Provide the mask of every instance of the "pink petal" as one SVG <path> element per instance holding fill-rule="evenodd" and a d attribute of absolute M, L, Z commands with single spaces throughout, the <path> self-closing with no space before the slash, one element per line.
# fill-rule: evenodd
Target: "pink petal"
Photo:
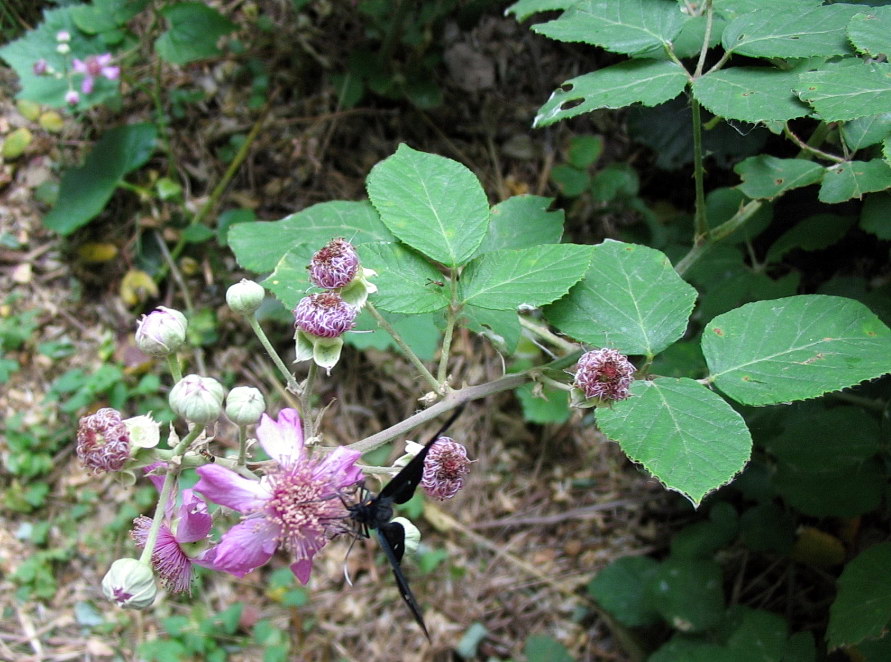
<path fill-rule="evenodd" d="M 310 577 L 312 566 L 312 560 L 299 560 L 291 564 L 290 568 L 294 574 L 302 584 L 306 585 Z"/>
<path fill-rule="evenodd" d="M 303 456 L 304 440 L 301 420 L 297 411 L 293 409 L 284 409 L 279 412 L 278 419 L 274 420 L 264 413 L 256 430 L 257 437 L 261 445 L 270 458 L 283 465 L 291 464 Z"/>
<path fill-rule="evenodd" d="M 337 449 L 324 457 L 313 472 L 313 478 L 322 478 L 336 490 L 355 484 L 362 479 L 362 473 L 360 468 L 354 464 L 362 454 L 358 451 L 350 450 L 339 446 Z"/>
<path fill-rule="evenodd" d="M 262 483 L 241 476 L 230 470 L 215 464 L 209 464 L 196 468 L 197 472 L 201 478 L 198 483 L 194 486 L 194 490 L 213 502 L 246 514 L 262 509 L 269 497 L 269 493 Z"/>
<path fill-rule="evenodd" d="M 88 71 L 86 63 L 78 58 L 74 58 L 72 62 L 72 67 L 74 72 L 84 74 Z"/>
<path fill-rule="evenodd" d="M 111 80 L 115 80 L 119 77 L 120 73 L 120 67 L 114 66 L 106 66 L 102 68 L 101 73 L 106 79 Z"/>
<path fill-rule="evenodd" d="M 180 543 L 189 543 L 204 539 L 209 535 L 212 525 L 212 519 L 207 509 L 206 503 L 189 489 L 184 489 L 182 495 L 182 504 L 179 510 L 179 521 L 176 528 L 176 540 Z"/>
<path fill-rule="evenodd" d="M 89 94 L 93 91 L 94 80 L 92 76 L 87 75 L 83 80 L 81 86 L 81 91 L 85 94 Z"/>
<path fill-rule="evenodd" d="M 239 577 L 244 576 L 265 563 L 271 558 L 277 547 L 280 530 L 278 526 L 261 517 L 244 520 L 230 529 L 223 535 L 220 544 L 213 548 L 215 555 L 211 567 L 216 570 L 224 571 Z"/>

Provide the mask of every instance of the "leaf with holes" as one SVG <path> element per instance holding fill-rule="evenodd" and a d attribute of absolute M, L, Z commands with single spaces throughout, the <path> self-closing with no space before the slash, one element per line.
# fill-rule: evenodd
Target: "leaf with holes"
<path fill-rule="evenodd" d="M 689 379 L 658 378 L 651 381 L 637 380 L 630 386 L 631 397 L 596 411 L 597 425 L 604 434 L 618 443 L 628 457 L 641 464 L 668 488 L 679 492 L 698 505 L 706 494 L 727 483 L 742 470 L 751 453 L 751 437 L 743 419 L 724 399 L 697 381 Z"/>
<path fill-rule="evenodd" d="M 738 402 L 750 405 L 767 405 L 811 398 L 879 377 L 891 370 L 891 330 L 860 302 L 840 297 L 819 295 L 802 295 L 747 304 L 713 319 L 703 332 L 702 349 L 710 371 L 709 379 L 724 393 Z"/>
<path fill-rule="evenodd" d="M 702 105 L 714 114 L 722 117 L 750 122 L 783 121 L 807 115 L 810 109 L 795 97 L 792 90 L 798 82 L 798 74 L 769 67 L 735 67 L 708 73 L 695 81 L 692 86 L 693 94 Z"/>
<path fill-rule="evenodd" d="M 802 159 L 782 159 L 767 155 L 760 155 L 745 159 L 734 167 L 734 171 L 742 177 L 742 183 L 737 187 L 747 196 L 754 199 L 771 199 L 789 190 L 809 185 L 821 181 L 825 169 L 814 162 Z"/>
<path fill-rule="evenodd" d="M 687 75 L 683 67 L 673 62 L 648 59 L 634 59 L 568 80 L 556 90 L 538 112 L 533 123 L 534 127 L 540 127 L 601 108 L 619 108 L 638 103 L 648 106 L 655 106 L 670 100 L 679 95 L 687 84 Z"/>

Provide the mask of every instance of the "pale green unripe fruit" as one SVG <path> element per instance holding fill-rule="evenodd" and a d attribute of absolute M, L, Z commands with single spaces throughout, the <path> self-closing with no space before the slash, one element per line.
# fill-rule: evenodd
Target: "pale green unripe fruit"
<path fill-rule="evenodd" d="M 116 559 L 102 581 L 102 590 L 106 598 L 123 608 L 140 610 L 148 608 L 155 600 L 157 593 L 157 589 L 151 567 L 133 558 Z"/>
<path fill-rule="evenodd" d="M 222 404 L 225 393 L 223 386 L 214 379 L 191 374 L 179 381 L 171 390 L 169 397 L 169 403 L 176 414 L 188 421 L 203 425 L 208 424 L 216 420 L 222 412 Z"/>
<path fill-rule="evenodd" d="M 262 393 L 256 388 L 244 386 L 240 386 L 232 389 L 227 396 L 225 412 L 228 418 L 238 425 L 250 425 L 256 423 L 265 410 L 266 406 Z"/>
<path fill-rule="evenodd" d="M 243 278 L 240 282 L 229 287 L 226 293 L 226 298 L 227 304 L 233 311 L 242 315 L 251 315 L 259 308 L 262 303 L 265 296 L 265 291 L 263 287 L 257 283 Z"/>

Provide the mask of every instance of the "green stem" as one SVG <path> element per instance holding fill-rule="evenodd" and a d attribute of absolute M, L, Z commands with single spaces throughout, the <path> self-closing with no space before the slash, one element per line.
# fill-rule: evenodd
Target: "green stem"
<path fill-rule="evenodd" d="M 703 150 L 702 143 L 702 129 L 700 105 L 696 99 L 691 97 L 693 140 L 694 171 L 695 193 L 694 238 L 694 243 L 708 236 L 709 231 L 704 190 L 704 168 L 702 154 Z"/>
<path fill-rule="evenodd" d="M 178 358 L 175 352 L 167 355 L 168 368 L 172 376 L 175 383 L 183 379 L 182 370 Z"/>
<path fill-rule="evenodd" d="M 251 328 L 285 380 L 288 390 L 294 393 L 298 393 L 298 386 L 295 378 L 278 355 L 265 334 L 255 316 L 251 315 L 246 317 Z"/>
<path fill-rule="evenodd" d="M 820 158 L 837 163 L 845 163 L 845 158 L 828 153 L 813 147 L 810 143 L 818 133 L 816 131 L 811 140 L 806 143 L 792 132 L 787 123 L 785 123 L 783 131 L 785 136 L 800 148 L 799 158 L 805 156 L 809 158 L 814 157 Z M 826 133 L 820 133 L 821 139 Z"/>
<path fill-rule="evenodd" d="M 554 345 L 565 352 L 572 352 L 578 350 L 578 345 L 555 334 L 544 324 L 536 320 L 531 319 L 519 314 L 519 321 L 521 326 L 542 339 Z"/>
<path fill-rule="evenodd" d="M 420 359 L 407 344 L 398 333 L 370 302 L 366 302 L 366 308 L 375 319 L 379 326 L 392 336 L 394 340 L 409 360 L 437 394 L 441 394 L 442 388 L 440 383 L 427 368 Z"/>
<path fill-rule="evenodd" d="M 753 216 L 764 203 L 760 200 L 751 200 L 745 205 L 729 220 L 712 230 L 709 236 L 700 238 L 686 255 L 675 267 L 676 272 L 682 276 L 717 243 L 733 233 Z"/>
<path fill-rule="evenodd" d="M 246 464 L 247 433 L 246 426 L 238 425 L 238 430 L 239 450 L 237 462 L 237 466 L 244 467 Z"/>
<path fill-rule="evenodd" d="M 314 361 L 310 361 L 307 377 L 300 390 L 299 398 L 304 428 L 304 437 L 307 441 L 313 438 L 315 433 L 314 428 L 314 422 L 312 414 L 312 393 L 316 377 L 318 373 L 318 366 Z"/>
<path fill-rule="evenodd" d="M 457 282 L 458 284 L 458 275 L 456 270 L 452 269 L 449 274 L 450 298 L 450 303 L 447 309 L 446 324 L 441 351 L 439 366 L 437 374 L 437 379 L 440 384 L 445 384 L 448 377 L 448 365 L 455 326 L 461 309 L 458 299 Z"/>

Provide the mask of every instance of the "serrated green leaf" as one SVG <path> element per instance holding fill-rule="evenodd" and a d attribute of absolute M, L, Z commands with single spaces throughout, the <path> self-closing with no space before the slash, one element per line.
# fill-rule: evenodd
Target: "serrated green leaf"
<path fill-rule="evenodd" d="M 551 169 L 550 175 L 551 179 L 558 187 L 562 196 L 567 197 L 576 197 L 580 195 L 587 189 L 591 182 L 590 175 L 585 171 L 568 164 L 558 164 Z"/>
<path fill-rule="evenodd" d="M 853 645 L 867 639 L 878 638 L 885 632 L 891 619 L 891 573 L 887 572 L 891 564 L 891 543 L 883 542 L 868 548 L 847 564 L 838 581 L 839 590 L 835 601 L 830 608 L 830 615 L 826 638 L 830 648 Z"/>
<path fill-rule="evenodd" d="M 826 168 L 818 196 L 820 201 L 826 203 L 839 203 L 854 198 L 860 199 L 866 193 L 881 191 L 891 188 L 891 166 L 882 159 L 874 159 L 870 161 L 851 161 L 837 164 Z"/>
<path fill-rule="evenodd" d="M 266 288 L 275 295 L 288 310 L 293 310 L 297 304 L 307 293 L 311 286 L 308 275 L 307 266 L 315 250 L 312 246 L 299 241 L 283 254 L 272 271 L 261 283 Z"/>
<path fill-rule="evenodd" d="M 841 124 L 841 132 L 847 146 L 852 152 L 872 145 L 880 143 L 891 135 L 891 112 L 859 118 Z"/>
<path fill-rule="evenodd" d="M 788 634 L 788 626 L 783 616 L 767 611 L 754 609 L 740 605 L 734 605 L 729 608 L 725 620 L 724 627 L 732 631 L 726 642 L 727 657 L 721 659 L 745 660 L 747 662 L 778 662 L 782 657 Z"/>
<path fill-rule="evenodd" d="M 845 121 L 886 112 L 891 104 L 891 64 L 880 62 L 863 62 L 854 66 L 830 65 L 821 70 L 802 73 L 798 75 L 798 81 L 788 86 L 796 91 L 800 99 L 810 104 L 823 121 Z"/>
<path fill-rule="evenodd" d="M 330 201 L 314 205 L 277 221 L 249 223 L 240 223 L 231 227 L 228 237 L 232 249 L 240 265 L 255 272 L 262 272 L 274 269 L 283 255 L 300 243 L 305 243 L 316 251 L 334 238 L 343 237 L 355 245 L 369 242 L 394 240 L 393 236 L 381 221 L 379 215 L 368 202 Z"/>
<path fill-rule="evenodd" d="M 93 147 L 81 167 L 66 171 L 62 178 L 57 201 L 53 208 L 44 218 L 44 224 L 47 228 L 66 236 L 78 229 L 100 213 L 125 175 L 146 163 L 154 150 L 157 130 L 153 124 L 143 123 L 117 127 L 106 132 Z"/>
<path fill-rule="evenodd" d="M 735 19 L 742 15 L 751 13 L 764 8 L 764 0 L 713 0 L 713 4 L 716 14 L 730 20 Z M 801 11 L 808 8 L 823 5 L 822 0 L 772 0 L 771 5 L 783 8 L 792 11 Z"/>
<path fill-rule="evenodd" d="M 462 164 L 447 158 L 414 150 L 402 143 L 394 154 L 376 165 L 367 177 L 367 190 L 372 203 L 391 232 L 403 242 L 446 266 L 457 267 L 465 263 L 476 251 L 486 234 L 489 220 L 489 207 L 485 193 L 475 175 Z"/>
<path fill-rule="evenodd" d="M 399 243 L 364 243 L 356 247 L 363 265 L 378 272 L 373 281 L 379 291 L 371 297 L 376 307 L 395 313 L 411 314 L 436 311 L 446 307 L 449 302 L 449 288 L 437 284 L 444 276 L 430 263 L 416 253 Z"/>
<path fill-rule="evenodd" d="M 673 62 L 650 59 L 634 59 L 588 73 L 564 82 L 538 111 L 533 123 L 533 127 L 541 127 L 601 108 L 619 108 L 638 103 L 648 106 L 655 106 L 676 97 L 682 92 L 688 81 L 687 74 L 683 67 Z"/>
<path fill-rule="evenodd" d="M 90 34 L 113 31 L 123 26 L 146 7 L 147 0 L 94 0 L 91 5 L 77 5 L 72 8 L 72 16 L 78 28 L 84 32 Z"/>
<path fill-rule="evenodd" d="M 618 2 L 611 0 L 581 0 L 568 9 L 557 19 L 533 26 L 532 30 L 556 40 L 570 42 L 582 42 L 599 46 L 611 52 L 630 54 L 639 53 L 668 45 L 680 31 L 688 16 L 682 13 L 676 2 L 661 0 L 625 0 Z"/>
<path fill-rule="evenodd" d="M 525 248 L 545 244 L 554 244 L 559 243 L 563 233 L 564 211 L 560 209 L 549 211 L 553 198 L 531 195 L 513 196 L 494 206 L 491 211 L 490 220 L 486 236 L 477 250 L 478 255 L 501 249 L 512 249 Z"/>
<path fill-rule="evenodd" d="M 522 406 L 524 421 L 541 425 L 555 423 L 565 423 L 569 418 L 571 412 L 569 406 L 569 395 L 566 391 L 546 386 L 543 387 L 538 395 L 534 394 L 534 384 L 528 383 L 516 389 L 516 394 Z"/>
<path fill-rule="evenodd" d="M 436 326 L 435 317 L 442 317 L 442 313 L 434 313 L 403 315 L 380 310 L 379 312 L 395 330 L 403 340 L 422 361 L 432 361 L 438 349 L 442 333 Z M 355 333 L 344 334 L 345 343 L 360 349 L 372 347 L 381 351 L 389 349 L 401 351 L 395 341 L 386 330 L 382 329 L 368 311 L 364 309 L 356 319 Z M 375 464 L 386 461 L 383 459 Z M 363 334 L 358 331 L 368 331 Z"/>
<path fill-rule="evenodd" d="M 521 0 L 509 6 L 505 11 L 505 15 L 513 14 L 518 22 L 521 22 L 533 14 L 542 12 L 567 9 L 579 0 Z"/>
<path fill-rule="evenodd" d="M 615 560 L 601 570 L 587 586 L 587 592 L 597 601 L 599 605 L 624 625 L 631 627 L 651 625 L 658 621 L 660 615 L 649 601 L 648 584 L 659 566 L 658 562 L 651 558 L 643 556 L 629 556 Z"/>
<path fill-rule="evenodd" d="M 568 295 L 545 309 L 546 318 L 564 333 L 595 346 L 615 348 L 626 354 L 654 356 L 683 335 L 696 298 L 696 291 L 679 277 L 664 254 L 648 247 L 609 240 L 594 247 L 591 265 L 583 280 L 572 288 Z"/>
<path fill-rule="evenodd" d="M 734 166 L 734 170 L 744 181 L 737 187 L 747 196 L 754 199 L 770 199 L 778 196 L 786 191 L 815 183 L 821 180 L 824 170 L 819 164 L 803 159 L 782 159 L 767 155 L 760 155 L 746 159 Z"/>
<path fill-rule="evenodd" d="M 826 248 L 834 244 L 844 237 L 855 221 L 855 217 L 832 214 L 818 214 L 804 219 L 788 230 L 775 241 L 768 251 L 766 258 L 766 262 L 778 262 L 788 251 L 796 249 L 811 251 Z"/>
<path fill-rule="evenodd" d="M 517 313 L 513 310 L 495 310 L 466 305 L 462 312 L 466 319 L 466 326 L 473 332 L 486 335 L 501 350 L 511 355 L 515 352 L 521 333 L 521 328 Z"/>
<path fill-rule="evenodd" d="M 781 6 L 765 6 L 734 20 L 724 29 L 722 43 L 726 51 L 746 56 L 769 58 L 804 58 L 818 56 L 826 57 L 851 53 L 846 36 L 846 28 L 848 21 L 859 9 L 850 5 L 830 5 L 796 10 Z"/>
<path fill-rule="evenodd" d="M 463 272 L 459 285 L 459 298 L 463 304 L 498 310 L 515 310 L 521 305 L 536 307 L 548 304 L 566 294 L 573 285 L 582 279 L 590 264 L 592 251 L 591 247 L 571 244 L 553 244 L 521 249 L 504 249 L 484 254 L 470 262 Z"/>
<path fill-rule="evenodd" d="M 235 30 L 237 26 L 214 9 L 200 2 L 183 2 L 163 7 L 159 12 L 167 20 L 169 28 L 155 41 L 155 48 L 159 56 L 166 61 L 180 65 L 198 60 L 217 56 L 222 52 L 217 44 L 221 37 Z"/>
<path fill-rule="evenodd" d="M 667 559 L 657 568 L 650 579 L 649 589 L 652 603 L 668 623 L 682 632 L 696 632 L 708 629 L 716 625 L 723 618 L 724 606 L 723 584 L 721 567 L 715 561 L 692 559 Z M 711 657 L 705 659 L 718 660 L 722 657 Z"/>
<path fill-rule="evenodd" d="M 869 196 L 865 200 L 861 212 L 859 227 L 865 231 L 871 233 L 880 239 L 891 240 L 891 192 L 880 192 Z"/>
<path fill-rule="evenodd" d="M 891 54 L 891 7 L 885 6 L 883 7 L 871 7 L 868 11 L 856 14 L 850 21 L 847 28 L 847 36 L 859 52 L 867 54 L 874 58 L 884 55 L 887 59 Z"/>
<path fill-rule="evenodd" d="M 592 165 L 599 159 L 603 152 L 604 145 L 603 138 L 598 135 L 580 135 L 572 138 L 567 154 L 567 158 L 570 164 L 575 167 L 581 169 L 585 169 Z"/>
<path fill-rule="evenodd" d="M 618 443 L 629 458 L 641 464 L 668 488 L 679 492 L 698 505 L 706 494 L 727 483 L 742 470 L 751 453 L 751 437 L 743 419 L 724 399 L 698 382 L 690 379 L 657 378 L 651 381 L 637 380 L 631 386 L 631 398 L 614 403 L 610 408 L 597 408 L 597 423 L 602 432 Z"/>
<path fill-rule="evenodd" d="M 692 86 L 693 94 L 702 105 L 714 114 L 727 118 L 751 122 L 783 121 L 807 115 L 810 109 L 795 97 L 792 91 L 798 82 L 798 74 L 769 67 L 735 67 L 711 72 L 697 79 Z"/>
<path fill-rule="evenodd" d="M 713 319 L 703 332 L 702 347 L 710 372 L 710 380 L 728 396 L 743 404 L 764 405 L 812 398 L 891 372 L 891 331 L 864 305 L 854 300 L 822 295 L 803 295 L 774 300 L 750 303 Z"/>

